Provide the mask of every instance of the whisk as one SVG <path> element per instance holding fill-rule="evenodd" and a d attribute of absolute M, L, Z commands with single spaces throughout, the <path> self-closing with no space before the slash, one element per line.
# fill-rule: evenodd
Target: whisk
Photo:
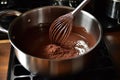
<path fill-rule="evenodd" d="M 59 17 L 54 21 L 53 22 L 50 27 L 49 32 L 49 37 L 50 39 L 53 43 L 64 44 L 67 39 L 69 36 L 72 30 L 73 23 L 73 19 L 76 14 L 90 1 L 88 0 L 84 0 L 77 6 L 79 7 L 75 8 L 72 12 L 66 14 Z"/>

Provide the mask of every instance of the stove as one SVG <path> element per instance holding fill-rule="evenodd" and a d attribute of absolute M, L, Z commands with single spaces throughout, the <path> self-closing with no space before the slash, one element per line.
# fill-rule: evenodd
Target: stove
<path fill-rule="evenodd" d="M 73 75 L 66 76 L 60 77 L 51 78 L 40 76 L 42 75 L 35 75 L 26 70 L 19 62 L 16 57 L 15 52 L 14 54 L 14 49 L 11 45 L 10 60 L 9 58 L 8 75 L 7 80 L 118 80 L 117 78 L 118 76 L 115 70 L 114 65 L 111 59 L 111 57 L 104 41 L 104 39 L 103 38 L 97 48 L 95 56 L 96 56 L 93 60 L 89 67 L 84 70 Z M 72 7 L 76 7 L 82 0 L 34 0 L 36 1 L 32 0 L 25 1 L 23 0 L 1 0 L 0 9 L 0 10 L 9 9 L 14 9 L 19 11 L 24 12 L 33 8 L 50 5 L 63 5 Z M 111 19 L 104 15 L 104 13 L 101 13 L 101 15 L 99 15 L 99 11 L 95 10 L 97 9 L 94 9 L 95 4 L 93 4 L 95 0 L 91 0 L 90 4 L 86 7 L 84 9 L 94 15 L 100 22 L 103 28 L 103 34 L 105 31 L 118 30 L 118 27 L 114 27 L 114 30 L 113 27 L 114 25 L 117 26 L 115 20 L 111 20 Z M 2 19 L 0 19 L 0 23 L 4 28 L 8 29 L 9 23 L 15 18 L 7 17 L 2 17 Z M 0 39 L 8 39 L 6 34 L 2 33 L 0 33 Z M 95 12 L 97 11 L 97 13 Z"/>

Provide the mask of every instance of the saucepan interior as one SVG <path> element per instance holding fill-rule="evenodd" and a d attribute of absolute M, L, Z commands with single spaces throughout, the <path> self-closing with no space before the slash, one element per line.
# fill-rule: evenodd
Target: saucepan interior
<path fill-rule="evenodd" d="M 11 43 L 15 49 L 15 53 L 19 61 L 23 66 L 24 67 L 28 70 L 34 74 L 38 74 L 54 76 L 59 75 L 67 74 L 76 72 L 82 69 L 87 64 L 85 63 L 88 58 L 89 57 L 84 57 L 89 53 L 97 46 L 100 41 L 101 37 L 101 27 L 99 23 L 96 18 L 87 12 L 86 11 L 82 11 L 78 13 L 75 17 L 74 21 L 74 25 L 78 26 L 82 26 L 83 27 L 90 33 L 95 37 L 96 41 L 95 45 L 84 55 L 76 57 L 76 58 L 62 60 L 58 59 L 48 59 L 40 58 L 29 53 L 30 51 L 31 50 L 24 45 L 24 44 L 28 43 L 29 44 L 28 47 L 31 46 L 33 47 L 37 45 L 31 45 L 34 41 L 38 42 L 33 36 L 26 33 L 25 32 L 26 30 L 30 31 L 34 29 L 33 28 L 40 31 L 42 33 L 39 33 L 39 37 L 41 37 L 42 38 L 38 40 L 41 41 L 45 41 L 49 40 L 43 37 L 48 35 L 43 33 L 47 33 L 49 29 L 50 25 L 54 20 L 60 16 L 73 10 L 73 8 L 62 6 L 47 6 L 45 7 L 37 8 L 26 12 L 22 14 L 22 15 L 18 17 L 11 23 L 9 31 L 9 36 Z M 26 34 L 26 38 L 28 36 L 32 38 L 32 40 L 31 41 L 28 37 L 26 40 L 26 43 L 24 43 L 22 38 L 24 34 L 25 36 Z M 38 35 L 36 32 L 32 31 L 37 34 L 36 35 L 36 36 Z M 40 45 L 39 48 L 41 48 Z"/>

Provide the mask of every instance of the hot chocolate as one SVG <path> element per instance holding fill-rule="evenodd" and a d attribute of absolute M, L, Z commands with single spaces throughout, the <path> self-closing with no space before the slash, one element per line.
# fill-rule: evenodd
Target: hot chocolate
<path fill-rule="evenodd" d="M 50 44 L 46 46 L 44 50 L 45 52 L 44 56 L 47 58 L 58 59 L 66 59 L 78 56 L 79 55 L 81 55 L 87 52 L 89 49 L 90 48 L 94 45 L 96 41 L 95 41 L 94 37 L 85 30 L 85 28 L 81 27 L 74 26 L 73 29 L 73 30 L 69 36 L 67 40 L 64 44 L 57 44 L 59 45 L 54 44 Z"/>
<path fill-rule="evenodd" d="M 26 53 L 31 55 L 34 56 L 41 58 L 52 59 L 63 59 L 72 58 L 83 54 L 87 52 L 89 49 L 90 48 L 96 43 L 96 41 L 92 34 L 90 34 L 82 27 L 74 26 L 72 32 L 65 43 L 63 45 L 55 44 L 52 43 L 49 38 L 48 31 L 49 33 L 49 29 L 48 27 L 50 26 L 33 26 L 35 27 L 30 27 L 30 28 L 24 31 L 24 35 L 22 35 L 18 38 L 14 38 L 19 40 L 15 40 L 18 45 L 16 46 L 20 47 L 20 49 Z"/>

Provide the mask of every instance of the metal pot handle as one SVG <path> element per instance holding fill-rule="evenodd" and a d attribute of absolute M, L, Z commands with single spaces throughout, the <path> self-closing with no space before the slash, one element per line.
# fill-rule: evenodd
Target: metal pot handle
<path fill-rule="evenodd" d="M 4 16 L 20 16 L 22 13 L 18 11 L 14 10 L 2 10 L 4 11 L 0 11 L 0 18 Z M 4 33 L 7 33 L 8 35 L 8 30 L 7 30 L 0 25 L 0 31 Z"/>

